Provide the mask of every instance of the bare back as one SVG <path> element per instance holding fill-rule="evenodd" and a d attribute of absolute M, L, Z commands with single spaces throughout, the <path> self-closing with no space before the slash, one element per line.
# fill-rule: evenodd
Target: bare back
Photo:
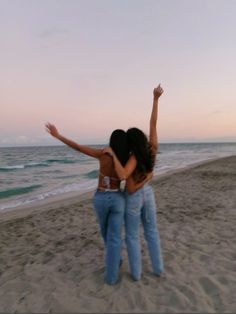
<path fill-rule="evenodd" d="M 113 158 L 108 154 L 102 154 L 100 158 L 99 159 L 100 167 L 99 172 L 98 187 L 101 188 L 108 189 L 106 188 L 113 189 L 119 189 L 120 185 L 120 181 L 115 170 Z"/>

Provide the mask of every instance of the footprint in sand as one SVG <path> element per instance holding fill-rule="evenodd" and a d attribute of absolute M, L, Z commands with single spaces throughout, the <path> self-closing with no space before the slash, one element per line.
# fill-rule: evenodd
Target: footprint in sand
<path fill-rule="evenodd" d="M 211 279 L 211 278 L 204 276 L 199 279 L 199 282 L 206 294 L 211 300 L 214 306 L 214 309 L 218 311 L 223 312 L 224 310 L 224 305 L 221 298 L 221 293 L 220 284 L 214 280 Z"/>
<path fill-rule="evenodd" d="M 180 310 L 184 309 L 185 306 L 182 298 L 182 294 L 181 294 L 177 291 L 173 291 L 175 290 L 171 291 L 170 296 L 169 294 L 168 305 L 169 305 L 173 308 L 176 308 L 181 312 Z"/>
<path fill-rule="evenodd" d="M 54 254 L 49 251 L 46 251 L 43 256 L 42 262 L 43 264 L 47 264 L 49 262 L 54 258 Z"/>
<path fill-rule="evenodd" d="M 206 263 L 210 262 L 211 258 L 210 256 L 205 254 L 201 254 L 199 257 L 200 261 L 201 261 L 205 263 Z"/>
<path fill-rule="evenodd" d="M 135 303 L 136 307 L 137 307 L 143 311 L 146 311 L 148 307 L 147 305 L 148 303 L 147 299 L 145 294 L 144 294 L 139 291 L 135 291 L 134 295 L 135 301 Z"/>
<path fill-rule="evenodd" d="M 70 265 L 64 264 L 66 265 L 62 265 L 57 268 L 57 271 L 61 273 L 68 273 L 70 271 L 71 267 Z"/>
<path fill-rule="evenodd" d="M 175 255 L 169 252 L 166 252 L 163 257 L 163 258 L 167 263 L 174 260 L 175 259 Z"/>
<path fill-rule="evenodd" d="M 195 294 L 192 288 L 187 286 L 188 285 L 180 285 L 179 288 L 180 292 L 190 301 L 191 301 L 191 304 L 195 306 L 196 304 L 197 306 L 197 302 Z"/>

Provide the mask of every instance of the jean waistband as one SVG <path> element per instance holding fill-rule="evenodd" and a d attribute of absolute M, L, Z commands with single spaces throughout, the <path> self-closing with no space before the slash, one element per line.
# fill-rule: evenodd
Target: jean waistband
<path fill-rule="evenodd" d="M 121 192 L 121 190 L 119 189 L 109 189 L 101 188 L 97 188 L 97 191 L 100 192 Z"/>
<path fill-rule="evenodd" d="M 127 189 L 125 189 L 126 194 L 129 195 L 137 195 L 141 193 L 144 193 L 145 191 L 150 189 L 151 187 L 149 183 L 145 183 L 143 186 L 134 192 L 133 193 L 129 193 Z"/>

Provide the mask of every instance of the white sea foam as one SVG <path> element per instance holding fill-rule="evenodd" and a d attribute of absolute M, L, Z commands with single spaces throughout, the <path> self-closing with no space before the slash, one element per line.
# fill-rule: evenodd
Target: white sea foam
<path fill-rule="evenodd" d="M 73 192 L 80 194 L 96 188 L 97 183 L 97 179 L 94 179 L 99 166 L 97 160 L 87 156 L 78 153 L 65 146 L 56 146 L 54 147 L 0 148 L 0 171 L 2 168 L 0 180 L 0 192 L 9 189 L 15 189 L 23 184 L 27 185 L 39 185 L 39 188 L 22 195 L 15 195 L 5 198 L 0 198 L 0 210 L 20 207 L 30 204 L 35 204 L 43 200 L 49 200 L 56 196 L 68 195 Z M 202 161 L 236 154 L 236 143 L 212 143 L 196 144 L 159 144 L 159 153 L 157 156 L 157 162 L 154 171 L 155 174 L 162 174 L 166 172 L 185 167 Z M 56 175 L 60 172 L 60 176 Z M 44 166 L 48 167 L 44 169 Z"/>
<path fill-rule="evenodd" d="M 95 189 L 97 185 L 97 179 L 92 179 L 94 180 L 87 181 L 80 183 L 69 184 L 53 190 L 39 194 L 34 194 L 36 195 L 22 197 L 19 199 L 15 201 L 10 201 L 4 202 L 0 204 L 0 210 L 3 210 L 11 208 L 21 207 L 25 205 L 36 203 L 39 201 L 45 200 L 50 198 L 54 196 L 63 195 L 65 195 L 72 192 L 78 192 L 78 194 L 81 194 Z"/>

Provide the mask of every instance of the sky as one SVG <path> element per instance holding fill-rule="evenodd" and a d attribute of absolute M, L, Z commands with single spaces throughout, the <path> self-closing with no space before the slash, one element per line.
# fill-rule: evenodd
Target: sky
<path fill-rule="evenodd" d="M 165 91 L 159 101 L 158 134 L 160 142 L 236 141 L 236 18 L 236 0 L 74 0 L 0 0 L 0 146 L 35 145 L 47 145 L 60 144 L 45 131 L 44 124 L 48 121 L 56 125 L 62 134 L 83 144 L 107 143 L 111 132 L 117 128 L 125 129 L 136 126 L 148 133 L 149 121 L 152 105 L 152 89 L 160 83 Z"/>

